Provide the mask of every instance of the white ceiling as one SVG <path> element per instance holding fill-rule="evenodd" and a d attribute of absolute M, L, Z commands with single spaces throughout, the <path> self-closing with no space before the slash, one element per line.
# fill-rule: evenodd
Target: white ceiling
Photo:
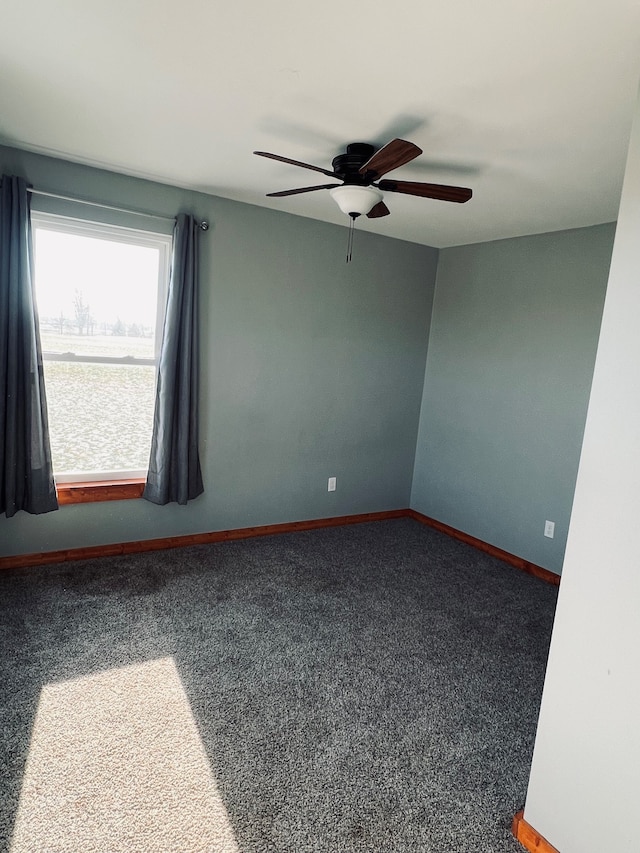
<path fill-rule="evenodd" d="M 616 219 L 630 126 L 640 71 L 640 0 L 326 0 L 312 5 L 301 0 L 181 0 L 3 0 L 0 33 L 0 142 L 330 222 L 348 224 L 326 191 L 279 199 L 265 199 L 266 192 L 324 183 L 319 174 L 251 155 L 258 148 L 327 168 L 348 141 L 383 143 L 398 135 L 422 147 L 424 155 L 393 173 L 393 177 L 472 187 L 475 197 L 465 205 L 387 194 L 391 217 L 358 222 L 358 228 L 439 247 L 595 224 Z"/>

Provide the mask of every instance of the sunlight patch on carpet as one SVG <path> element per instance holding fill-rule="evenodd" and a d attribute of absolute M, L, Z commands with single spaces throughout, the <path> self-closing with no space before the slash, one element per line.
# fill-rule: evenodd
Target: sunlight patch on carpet
<path fill-rule="evenodd" d="M 45 686 L 40 695 L 10 853 L 51 853 L 55 851 L 91 853 L 159 853 L 163 851 L 188 851 L 192 853 L 240 853 L 173 658 L 164 658 Z"/>

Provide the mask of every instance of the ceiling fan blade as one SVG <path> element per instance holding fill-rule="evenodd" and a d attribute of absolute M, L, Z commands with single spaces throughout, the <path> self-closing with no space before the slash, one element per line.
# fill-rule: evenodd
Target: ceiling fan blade
<path fill-rule="evenodd" d="M 396 138 L 375 152 L 372 156 L 359 170 L 362 175 L 372 174 L 375 179 L 413 160 L 423 152 L 420 148 L 411 142 Z"/>
<path fill-rule="evenodd" d="M 380 190 L 394 192 L 423 197 L 453 202 L 463 203 L 469 200 L 472 196 L 472 190 L 467 188 L 434 184 L 429 183 L 386 180 L 382 180 L 377 185 Z"/>
<path fill-rule="evenodd" d="M 324 185 L 319 185 L 276 192 L 265 194 L 269 197 L 282 197 L 315 191 L 325 189 L 330 189 L 341 184 L 326 184 Z"/>
<path fill-rule="evenodd" d="M 309 164 L 267 152 L 257 151 L 252 152 L 256 155 L 274 160 L 308 169 L 319 172 L 328 176 L 337 178 L 338 177 L 334 172 Z"/>
<path fill-rule="evenodd" d="M 390 211 L 384 202 L 381 201 L 377 203 L 367 215 L 368 218 L 377 218 L 385 216 L 390 214 Z"/>

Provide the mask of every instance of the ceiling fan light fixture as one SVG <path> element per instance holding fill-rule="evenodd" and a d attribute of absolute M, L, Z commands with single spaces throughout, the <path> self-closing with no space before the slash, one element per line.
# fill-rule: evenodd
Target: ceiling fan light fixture
<path fill-rule="evenodd" d="M 330 190 L 330 194 L 336 202 L 342 212 L 354 218 L 363 215 L 367 215 L 373 208 L 377 204 L 383 200 L 383 193 L 377 189 L 371 186 L 349 185 L 342 185 L 334 188 Z"/>

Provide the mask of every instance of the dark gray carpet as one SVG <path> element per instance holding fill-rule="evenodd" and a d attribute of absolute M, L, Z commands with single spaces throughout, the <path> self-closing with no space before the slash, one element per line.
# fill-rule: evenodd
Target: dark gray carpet
<path fill-rule="evenodd" d="M 173 655 L 242 853 L 370 852 L 409 853 L 523 852 L 510 834 L 511 817 L 524 803 L 557 589 L 408 519 L 0 573 L 1 843 L 9 847 L 38 695 L 43 684 L 129 664 Z"/>

